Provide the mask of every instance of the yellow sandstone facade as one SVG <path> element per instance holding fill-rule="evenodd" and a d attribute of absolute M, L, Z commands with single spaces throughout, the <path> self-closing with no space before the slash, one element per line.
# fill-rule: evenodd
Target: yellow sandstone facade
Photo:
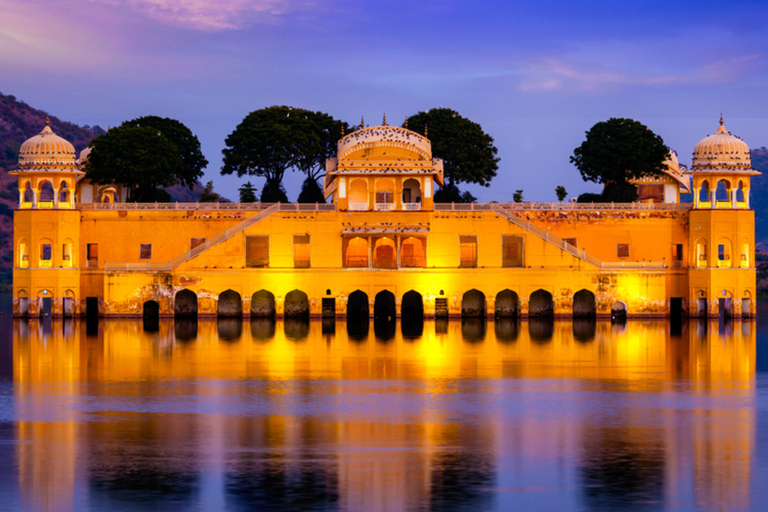
<path fill-rule="evenodd" d="M 387 125 L 360 129 L 339 140 L 337 157 L 327 161 L 324 188 L 330 204 L 126 204 L 126 186 L 97 186 L 85 180 L 79 166 L 88 150 L 77 161 L 73 146 L 47 128 L 22 145 L 18 170 L 20 205 L 14 216 L 14 315 L 25 316 L 53 315 L 156 316 L 336 316 L 393 318 L 397 316 L 581 316 L 754 315 L 755 309 L 754 212 L 749 209 L 749 185 L 752 174 L 748 146 L 725 130 L 722 124 L 716 133 L 696 145 L 692 167 L 694 204 L 680 204 L 677 183 L 687 191 L 679 166 L 660 180 L 663 202 L 591 205 L 564 203 L 540 204 L 435 204 L 434 191 L 443 181 L 442 161 L 432 156 L 430 140 L 412 131 Z"/>

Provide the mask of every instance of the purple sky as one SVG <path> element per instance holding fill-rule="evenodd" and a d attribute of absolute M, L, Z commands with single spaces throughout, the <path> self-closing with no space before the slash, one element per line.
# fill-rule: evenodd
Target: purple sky
<path fill-rule="evenodd" d="M 554 1 L 516 2 L 504 1 L 189 0 L 0 0 L 0 90 L 61 118 L 81 124 L 115 126 L 128 119 L 151 114 L 179 119 L 196 133 L 210 162 L 206 175 L 224 195 L 234 199 L 244 179 L 219 176 L 224 139 L 249 112 L 266 106 L 283 104 L 325 112 L 356 125 L 364 114 L 367 124 L 379 124 L 384 112 L 391 124 L 400 124 L 406 115 L 445 105 L 478 123 L 494 138 L 501 159 L 499 173 L 490 188 L 468 187 L 481 201 L 509 201 L 515 189 L 523 189 L 525 200 L 555 201 L 554 186 L 564 184 L 571 195 L 600 188 L 584 182 L 567 160 L 593 123 L 612 117 L 631 117 L 647 125 L 677 151 L 683 164 L 689 165 L 695 142 L 716 130 L 721 111 L 727 128 L 754 148 L 768 145 L 768 5 L 764 2 L 712 1 L 680 2 Z M 302 177 L 297 174 L 286 179 L 289 198 L 295 200 Z M 260 189 L 263 179 L 252 180 Z"/>

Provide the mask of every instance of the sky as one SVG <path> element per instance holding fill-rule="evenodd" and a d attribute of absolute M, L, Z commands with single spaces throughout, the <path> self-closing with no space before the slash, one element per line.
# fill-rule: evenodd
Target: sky
<path fill-rule="evenodd" d="M 116 126 L 124 121 L 146 115 L 169 117 L 185 123 L 199 138 L 209 163 L 204 180 L 213 180 L 216 191 L 236 201 L 238 188 L 249 178 L 219 175 L 225 139 L 249 112 L 273 105 L 288 105 L 327 113 L 351 124 L 379 125 L 385 113 L 390 124 L 401 124 L 405 117 L 443 105 L 480 124 L 494 139 L 500 159 L 498 174 L 489 188 L 466 186 L 481 201 L 511 201 L 514 190 L 523 189 L 525 201 L 555 201 L 555 186 L 564 185 L 571 196 L 600 190 L 599 184 L 585 183 L 568 159 L 593 124 L 614 117 L 628 117 L 644 123 L 678 153 L 681 164 L 690 165 L 694 144 L 717 129 L 721 112 L 727 129 L 754 148 L 768 145 L 768 3 L 761 1 L 592 1 L 339 0 L 0 0 L 0 90 L 52 115 L 82 125 Z M 291 201 L 297 197 L 303 176 L 293 172 L 285 183 Z M 250 178 L 259 189 L 264 179 Z"/>

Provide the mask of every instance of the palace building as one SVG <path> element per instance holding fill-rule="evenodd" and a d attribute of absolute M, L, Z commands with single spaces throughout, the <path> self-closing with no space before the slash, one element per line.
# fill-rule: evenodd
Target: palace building
<path fill-rule="evenodd" d="M 663 177 L 637 181 L 641 201 L 629 204 L 523 203 L 435 204 L 434 189 L 443 184 L 443 161 L 432 156 L 430 140 L 408 129 L 384 125 L 363 128 L 340 139 L 336 157 L 327 161 L 324 188 L 329 204 L 127 203 L 128 188 L 120 184 L 103 186 L 89 183 L 80 168 L 90 149 L 76 156 L 73 145 L 53 133 L 49 126 L 21 146 L 18 166 L 19 206 L 14 215 L 14 314 L 20 316 L 242 316 L 367 317 L 550 316 L 745 316 L 755 315 L 754 213 L 749 206 L 750 180 L 754 174 L 747 145 L 726 130 L 721 119 L 718 131 L 696 144 L 690 171 L 679 165 L 674 154 Z M 693 192 L 694 203 L 679 203 L 680 192 Z"/>

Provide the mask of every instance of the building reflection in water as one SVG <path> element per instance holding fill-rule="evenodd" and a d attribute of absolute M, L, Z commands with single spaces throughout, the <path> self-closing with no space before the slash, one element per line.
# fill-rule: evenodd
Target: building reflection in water
<path fill-rule="evenodd" d="M 161 321 L 149 332 L 141 321 L 113 320 L 92 324 L 76 321 L 13 321 L 16 460 L 21 503 L 33 510 L 77 509 L 80 494 L 103 509 L 143 503 L 154 508 L 300 509 L 309 507 L 353 510 L 452 509 L 503 509 L 516 502 L 520 492 L 548 488 L 545 499 L 553 509 L 575 503 L 586 509 L 648 508 L 650 503 L 683 502 L 727 510 L 749 508 L 755 432 L 754 406 L 755 330 L 750 322 L 685 321 L 676 326 L 664 321 L 605 322 L 501 319 L 497 320 L 352 322 L 258 319 Z"/>

